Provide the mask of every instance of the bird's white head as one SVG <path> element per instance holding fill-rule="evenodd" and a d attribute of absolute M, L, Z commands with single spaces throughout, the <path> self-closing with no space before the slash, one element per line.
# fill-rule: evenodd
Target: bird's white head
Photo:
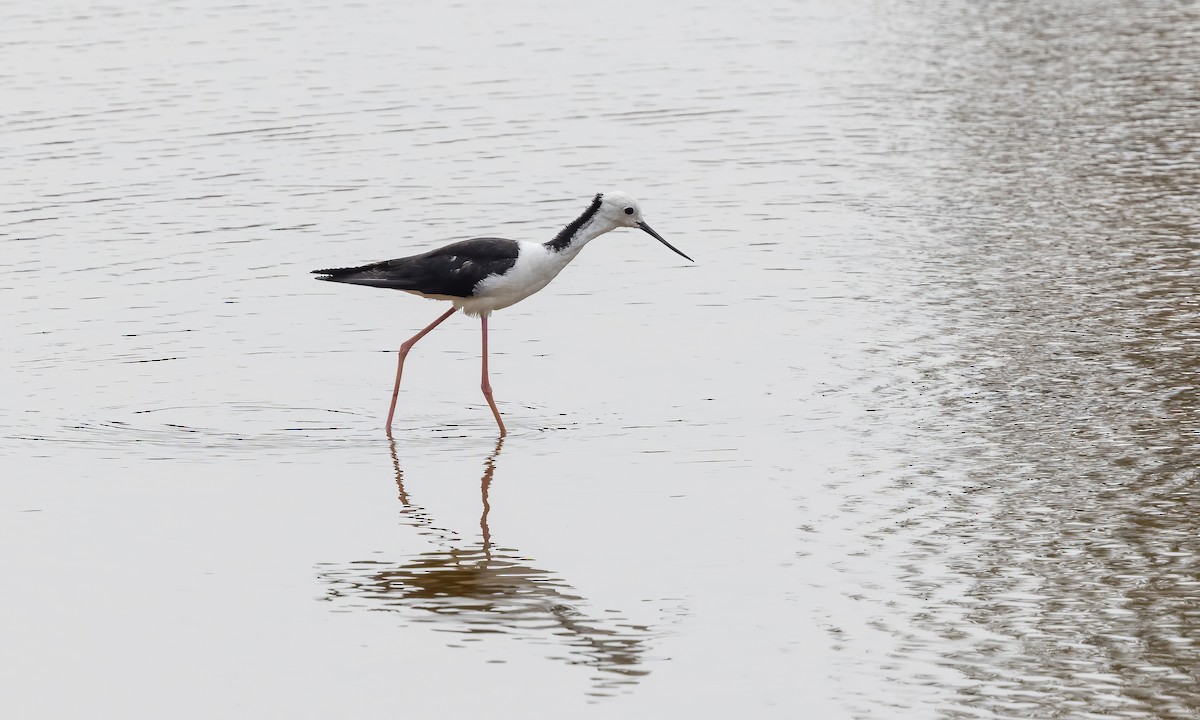
<path fill-rule="evenodd" d="M 640 205 L 635 198 L 624 192 L 618 191 L 610 191 L 599 194 L 601 203 L 597 214 L 603 216 L 603 220 L 615 227 L 637 227 L 638 223 L 643 221 Z"/>
<path fill-rule="evenodd" d="M 600 221 L 614 228 L 621 227 L 636 227 L 642 229 L 681 256 L 691 261 L 692 259 L 666 241 L 644 221 L 639 203 L 629 194 L 619 191 L 611 191 L 598 194 L 597 199 L 601 202 L 596 214 Z"/>

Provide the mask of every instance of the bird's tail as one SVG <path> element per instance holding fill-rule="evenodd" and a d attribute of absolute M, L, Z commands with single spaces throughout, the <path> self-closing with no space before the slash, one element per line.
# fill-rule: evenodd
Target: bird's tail
<path fill-rule="evenodd" d="M 363 266 L 322 269 L 310 271 L 313 274 L 324 276 L 315 279 L 324 280 L 334 280 L 356 274 L 373 268 L 372 264 Z"/>

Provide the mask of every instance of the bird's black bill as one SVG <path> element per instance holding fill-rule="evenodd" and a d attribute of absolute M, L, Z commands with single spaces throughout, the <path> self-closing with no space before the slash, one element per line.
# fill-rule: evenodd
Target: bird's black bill
<path fill-rule="evenodd" d="M 638 222 L 637 224 L 639 228 L 646 232 L 676 253 L 694 263 L 694 260 L 678 249 L 673 246 L 663 238 L 648 225 L 644 222 Z"/>

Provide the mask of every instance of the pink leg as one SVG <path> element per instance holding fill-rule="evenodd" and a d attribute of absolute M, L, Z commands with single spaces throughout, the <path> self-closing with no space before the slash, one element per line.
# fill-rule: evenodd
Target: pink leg
<path fill-rule="evenodd" d="M 492 411 L 499 428 L 501 437 L 506 436 L 506 430 L 500 414 L 494 401 L 492 390 L 489 380 L 488 374 L 487 325 L 487 314 L 481 315 L 482 337 L 482 378 L 481 389 Z"/>
<path fill-rule="evenodd" d="M 413 345 L 449 317 L 458 309 L 453 307 L 432 323 L 400 346 L 399 353 L 398 366 L 393 393 L 385 427 L 390 435 L 392 421 L 397 401 L 405 359 Z"/>

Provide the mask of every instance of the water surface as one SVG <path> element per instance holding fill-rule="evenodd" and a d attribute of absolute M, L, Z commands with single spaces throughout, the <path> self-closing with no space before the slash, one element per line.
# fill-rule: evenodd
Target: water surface
<path fill-rule="evenodd" d="M 565 6 L 543 2 L 439 6 L 310 3 L 8 5 L 1 10 L 0 329 L 6 339 L 0 419 L 4 513 L 6 710 L 18 717 L 340 717 L 389 710 L 439 716 L 1185 718 L 1200 714 L 1198 462 L 1200 103 L 1195 81 L 1200 15 L 1191 4 L 892 2 Z M 653 227 L 698 261 L 689 265 L 639 233 L 616 232 L 596 242 L 544 292 L 492 318 L 492 383 L 511 434 L 500 444 L 478 388 L 478 327 L 456 316 L 410 355 L 394 441 L 381 432 L 398 343 L 435 318 L 440 306 L 396 293 L 312 283 L 309 269 L 410 254 L 436 243 L 482 235 L 546 240 L 585 207 L 593 192 L 618 188 L 638 196 Z"/>

